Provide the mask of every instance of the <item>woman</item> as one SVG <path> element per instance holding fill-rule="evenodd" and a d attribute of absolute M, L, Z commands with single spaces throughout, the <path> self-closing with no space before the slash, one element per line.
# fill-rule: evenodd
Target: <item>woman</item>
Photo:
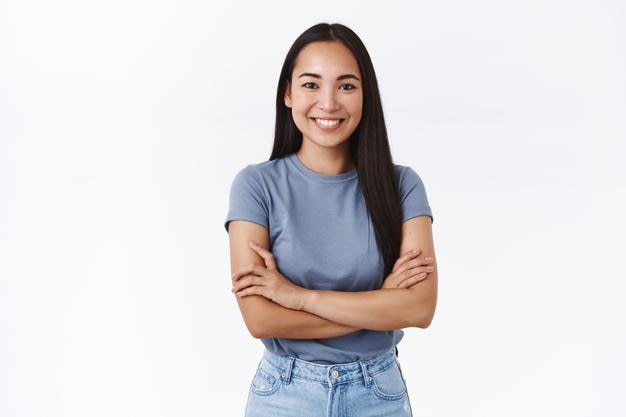
<path fill-rule="evenodd" d="M 423 183 L 413 168 L 392 163 L 378 87 L 371 59 L 359 37 L 345 25 L 319 23 L 301 33 L 288 52 L 278 82 L 274 147 L 270 160 L 244 167 L 234 178 L 230 192 L 230 205 L 224 226 L 229 234 L 233 291 L 249 332 L 264 343 L 264 352 L 251 383 L 245 416 L 412 416 L 406 384 L 399 365 L 397 347 L 405 327 L 428 327 L 433 317 L 437 298 L 437 275 L 431 225 L 433 219 Z"/>

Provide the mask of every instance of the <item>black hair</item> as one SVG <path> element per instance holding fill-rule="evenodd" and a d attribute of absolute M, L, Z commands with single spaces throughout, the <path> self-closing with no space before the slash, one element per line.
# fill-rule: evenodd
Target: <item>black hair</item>
<path fill-rule="evenodd" d="M 349 139 L 349 150 L 358 174 L 358 183 L 364 197 L 368 213 L 371 219 L 384 264 L 384 277 L 391 272 L 393 265 L 399 256 L 402 228 L 402 216 L 397 178 L 394 169 L 376 76 L 371 59 L 361 39 L 349 28 L 341 24 L 319 23 L 307 29 L 296 39 L 287 53 L 279 78 L 276 99 L 276 118 L 274 143 L 270 161 L 298 151 L 302 143 L 302 134 L 294 123 L 290 108 L 285 105 L 284 96 L 286 89 L 290 83 L 297 56 L 303 47 L 310 43 L 320 41 L 340 41 L 351 51 L 358 63 L 362 78 L 363 95 L 362 116 L 359 124 Z"/>

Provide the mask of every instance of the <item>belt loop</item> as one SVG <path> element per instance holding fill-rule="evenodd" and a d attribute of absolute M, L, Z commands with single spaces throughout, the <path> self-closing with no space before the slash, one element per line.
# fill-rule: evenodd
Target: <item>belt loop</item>
<path fill-rule="evenodd" d="M 291 380 L 292 371 L 293 367 L 293 364 L 295 360 L 295 357 L 289 356 L 285 356 L 286 361 L 286 368 L 281 374 L 281 378 L 284 384 L 289 384 Z"/>
<path fill-rule="evenodd" d="M 371 379 L 369 375 L 367 370 L 367 366 L 365 362 L 363 361 L 359 362 L 359 363 L 361 367 L 365 385 L 366 388 L 369 388 L 371 383 Z"/>

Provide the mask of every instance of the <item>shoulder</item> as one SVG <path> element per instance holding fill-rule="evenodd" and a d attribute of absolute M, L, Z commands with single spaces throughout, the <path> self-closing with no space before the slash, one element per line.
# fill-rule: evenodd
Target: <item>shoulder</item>
<path fill-rule="evenodd" d="M 245 165 L 245 166 L 237 171 L 232 180 L 231 185 L 231 198 L 245 198 L 253 194 L 258 200 L 265 200 L 267 190 L 268 178 L 276 164 L 277 159 L 270 161 L 264 161 Z"/>
<path fill-rule="evenodd" d="M 285 169 L 285 158 L 283 157 L 272 160 L 263 161 L 246 165 L 236 173 L 233 182 L 243 182 L 254 183 L 260 186 L 272 181 L 276 178 L 280 178 Z"/>
<path fill-rule="evenodd" d="M 277 159 L 248 164 L 236 172 L 232 180 L 230 189 L 231 201 L 238 200 L 244 200 L 252 197 L 267 209 L 271 200 L 271 196 L 276 190 L 280 191 L 284 186 L 284 180 L 287 176 L 287 169 L 284 157 Z"/>
<path fill-rule="evenodd" d="M 408 192 L 412 188 L 416 186 L 424 187 L 423 181 L 418 173 L 411 166 L 398 164 L 394 164 L 394 168 L 399 187 L 400 192 Z"/>
<path fill-rule="evenodd" d="M 226 231 L 228 231 L 228 225 L 231 220 L 247 220 L 269 228 L 269 215 L 271 207 L 271 190 L 274 186 L 272 184 L 277 182 L 276 175 L 280 175 L 281 168 L 277 170 L 277 166 L 281 164 L 281 158 L 273 160 L 260 162 L 246 165 L 235 174 L 230 187 L 229 208 L 224 224 Z"/>
<path fill-rule="evenodd" d="M 401 206 L 403 214 L 402 219 L 403 222 L 413 217 L 421 215 L 425 215 L 430 217 L 432 223 L 433 219 L 432 210 L 430 206 L 425 186 L 418 172 L 410 166 L 406 165 L 394 164 L 398 182 L 398 188 L 400 196 Z"/>

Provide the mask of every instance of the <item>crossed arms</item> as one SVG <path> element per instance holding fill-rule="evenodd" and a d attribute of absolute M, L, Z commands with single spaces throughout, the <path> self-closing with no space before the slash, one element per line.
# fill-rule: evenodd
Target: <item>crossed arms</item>
<path fill-rule="evenodd" d="M 236 298 L 246 326 L 253 337 L 258 338 L 275 337 L 299 339 L 329 338 L 345 335 L 362 329 L 379 330 L 389 330 L 411 327 L 425 328 L 429 326 L 434 316 L 437 298 L 437 271 L 431 224 L 429 216 L 418 216 L 405 221 L 402 226 L 401 254 L 413 249 L 422 249 L 421 257 L 432 257 L 434 270 L 424 279 L 408 288 L 383 288 L 378 290 L 355 292 L 319 290 L 309 290 L 301 310 L 286 308 L 260 295 L 252 295 Z M 269 248 L 269 235 L 267 229 L 255 223 L 241 220 L 234 220 L 229 223 L 229 235 L 231 262 L 231 271 L 234 272 L 243 265 L 252 264 L 265 265 L 263 258 L 247 244 L 251 239 L 264 248 Z"/>

